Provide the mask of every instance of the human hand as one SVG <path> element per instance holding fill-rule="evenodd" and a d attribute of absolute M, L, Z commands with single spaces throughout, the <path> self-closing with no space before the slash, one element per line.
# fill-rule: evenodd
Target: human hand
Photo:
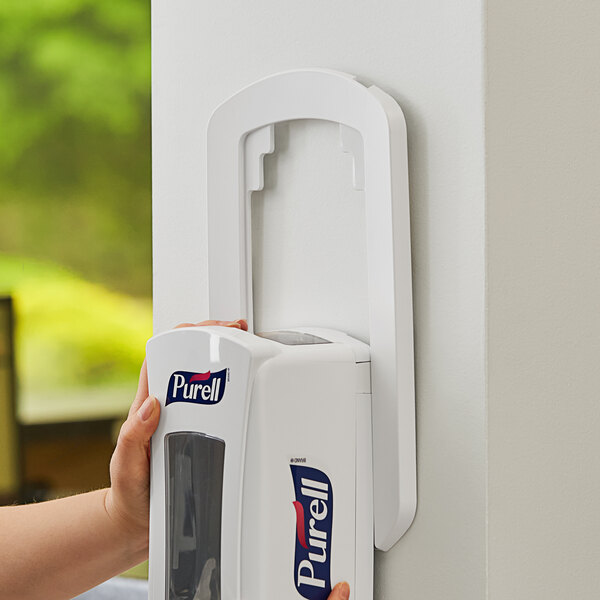
<path fill-rule="evenodd" d="M 118 526 L 118 530 L 122 532 L 131 552 L 146 556 L 148 544 L 149 504 L 149 457 L 150 439 L 158 425 L 160 414 L 160 404 L 155 398 L 149 396 L 148 387 L 146 361 L 144 361 L 140 374 L 137 392 L 129 411 L 127 419 L 121 428 L 115 450 L 111 459 L 110 468 L 111 487 L 107 491 L 105 498 L 105 507 L 109 516 Z M 245 320 L 234 321 L 204 321 L 196 324 L 188 323 L 179 324 L 176 328 L 217 325 L 241 329 L 247 331 L 248 327 Z"/>
<path fill-rule="evenodd" d="M 348 582 L 341 582 L 336 585 L 333 589 L 327 600 L 348 600 L 350 594 L 350 590 Z"/>

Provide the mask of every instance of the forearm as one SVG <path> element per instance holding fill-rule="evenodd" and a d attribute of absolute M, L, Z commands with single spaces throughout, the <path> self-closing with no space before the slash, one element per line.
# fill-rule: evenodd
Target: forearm
<path fill-rule="evenodd" d="M 143 561 L 147 556 L 147 538 L 131 534 L 125 523 L 116 522 L 106 510 L 105 500 L 108 489 L 47 502 L 22 506 L 0 507 L 0 597 L 4 600 L 66 600 Z"/>

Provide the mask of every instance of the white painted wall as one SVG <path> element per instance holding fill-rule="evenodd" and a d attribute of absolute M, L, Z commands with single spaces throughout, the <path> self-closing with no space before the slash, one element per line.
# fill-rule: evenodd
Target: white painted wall
<path fill-rule="evenodd" d="M 153 0 L 153 80 L 154 292 L 156 331 L 163 330 L 182 320 L 199 320 L 207 316 L 205 145 L 206 122 L 217 104 L 244 85 L 269 74 L 291 68 L 318 66 L 350 72 L 392 94 L 403 107 L 408 125 L 413 245 L 417 389 L 419 504 L 414 525 L 396 547 L 376 559 L 377 599 L 479 600 L 486 595 L 486 474 L 484 324 L 484 139 L 483 116 L 483 13 L 481 0 L 447 3 L 424 0 L 340 1 L 306 0 L 294 3 L 270 0 L 204 2 Z M 257 323 L 266 328 L 306 323 L 339 327 L 367 340 L 363 216 L 363 197 L 350 186 L 350 157 L 339 152 L 336 129 L 332 124 L 299 122 L 277 128 L 278 153 L 266 160 L 266 189 L 254 197 L 255 258 L 260 256 L 255 275 Z"/>
<path fill-rule="evenodd" d="M 488 262 L 489 546 L 489 587 L 491 600 L 586 600 L 600 596 L 600 129 L 600 4 L 595 0 L 568 2 L 560 0 L 488 0 L 487 39 L 487 183 Z"/>

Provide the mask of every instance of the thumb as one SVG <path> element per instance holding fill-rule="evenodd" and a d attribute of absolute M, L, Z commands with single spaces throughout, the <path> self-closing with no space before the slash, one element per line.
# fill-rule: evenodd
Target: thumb
<path fill-rule="evenodd" d="M 333 589 L 328 599 L 329 600 L 348 600 L 350 594 L 350 590 L 348 582 L 341 582 L 336 585 Z"/>
<path fill-rule="evenodd" d="M 118 520 L 121 525 L 133 538 L 147 540 L 148 526 L 149 461 L 148 456 L 149 441 L 158 424 L 160 415 L 160 405 L 156 398 L 148 397 L 139 408 L 131 413 L 121 428 L 115 450 L 111 459 L 110 467 L 111 485 L 107 493 L 105 504 L 107 511 L 111 517 Z"/>
<path fill-rule="evenodd" d="M 148 440 L 155 431 L 158 424 L 158 419 L 160 410 L 159 403 L 155 397 L 149 396 L 144 402 L 137 412 L 138 421 L 142 424 L 143 429 L 139 428 L 141 434 L 143 430 L 143 437 Z"/>
<path fill-rule="evenodd" d="M 159 404 L 156 398 L 149 396 L 136 411 L 129 415 L 122 428 L 119 438 L 119 443 L 122 441 L 127 446 L 133 445 L 138 446 L 146 446 L 148 443 L 158 424 L 160 411 Z"/>
<path fill-rule="evenodd" d="M 117 475 L 125 474 L 129 477 L 143 475 L 148 469 L 148 449 L 150 439 L 157 427 L 160 415 L 160 406 L 155 397 L 148 397 L 138 409 L 130 414 L 121 429 L 113 458 L 117 464 L 112 466 L 116 467 Z"/>

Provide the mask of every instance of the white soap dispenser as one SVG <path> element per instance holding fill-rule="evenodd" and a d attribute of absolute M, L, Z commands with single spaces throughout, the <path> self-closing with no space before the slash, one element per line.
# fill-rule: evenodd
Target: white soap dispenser
<path fill-rule="evenodd" d="M 280 73 L 247 86 L 215 110 L 208 127 L 209 317 L 222 320 L 249 316 L 249 332 L 221 327 L 184 328 L 158 334 L 147 343 L 149 390 L 161 402 L 161 420 L 152 441 L 150 517 L 150 600 L 268 600 L 282 597 L 325 600 L 336 581 L 347 579 L 357 600 L 373 598 L 373 547 L 388 550 L 408 529 L 416 511 L 416 477 L 411 272 L 405 123 L 397 102 L 376 87 L 364 87 L 351 76 L 333 71 L 311 69 Z M 250 219 L 250 192 L 262 188 L 262 157 L 273 150 L 273 124 L 300 118 L 339 121 L 343 148 L 354 156 L 354 185 L 366 193 L 370 345 L 337 331 L 303 327 L 254 335 L 253 326 Z"/>

